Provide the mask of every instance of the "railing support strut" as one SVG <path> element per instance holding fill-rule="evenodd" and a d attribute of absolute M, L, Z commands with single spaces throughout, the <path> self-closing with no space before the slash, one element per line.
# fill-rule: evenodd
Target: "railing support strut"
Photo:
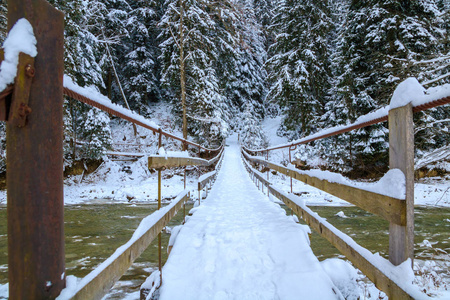
<path fill-rule="evenodd" d="M 389 230 L 389 260 L 395 265 L 399 265 L 410 257 L 412 262 L 414 255 L 414 134 L 413 111 L 412 104 L 394 109 L 389 112 L 389 161 L 391 169 L 397 168 L 403 172 L 406 178 L 406 226 L 390 223 Z"/>

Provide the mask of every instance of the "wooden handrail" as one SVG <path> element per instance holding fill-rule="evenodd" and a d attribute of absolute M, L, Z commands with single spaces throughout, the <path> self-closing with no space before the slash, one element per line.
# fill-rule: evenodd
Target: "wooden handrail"
<path fill-rule="evenodd" d="M 418 291 L 412 292 L 404 286 L 404 282 L 396 279 L 385 273 L 386 268 L 376 263 L 378 259 L 368 250 L 359 245 L 349 237 L 321 218 L 304 205 L 298 204 L 301 200 L 293 194 L 288 194 L 274 187 L 269 181 L 265 179 L 261 173 L 251 167 L 248 162 L 244 160 L 245 166 L 249 173 L 266 186 L 271 194 L 279 199 L 319 234 L 326 239 L 343 254 L 360 270 L 374 283 L 376 287 L 386 293 L 390 299 L 413 299 L 426 298 L 426 295 L 422 294 Z M 390 268 L 396 268 L 392 264 Z"/>
<path fill-rule="evenodd" d="M 185 190 L 178 195 L 177 199 L 167 206 L 153 213 L 154 214 L 161 214 L 151 227 L 146 230 L 141 236 L 134 240 L 132 239 L 125 245 L 117 249 L 115 253 L 107 260 L 89 274 L 82 280 L 78 289 L 71 299 L 78 299 L 82 300 L 89 299 L 101 299 L 122 276 L 132 264 L 150 244 L 182 207 L 185 202 L 190 198 L 189 190 Z"/>
<path fill-rule="evenodd" d="M 156 169 L 176 167 L 193 166 L 210 166 L 218 161 L 222 154 L 224 149 L 222 145 L 220 153 L 210 160 L 200 159 L 202 158 L 188 157 L 164 156 L 156 155 L 152 155 L 148 157 L 148 167 L 151 169 Z"/>
<path fill-rule="evenodd" d="M 351 203 L 367 211 L 378 215 L 391 222 L 401 225 L 405 225 L 406 211 L 405 201 L 376 193 L 345 185 L 337 183 L 330 182 L 326 180 L 322 180 L 282 166 L 260 158 L 251 156 L 247 152 L 241 151 L 246 159 L 254 163 L 258 163 L 266 167 L 274 170 L 294 179 L 298 180 Z"/>

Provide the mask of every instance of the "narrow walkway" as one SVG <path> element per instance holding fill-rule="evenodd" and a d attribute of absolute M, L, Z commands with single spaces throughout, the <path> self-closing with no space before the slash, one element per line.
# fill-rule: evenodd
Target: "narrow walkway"
<path fill-rule="evenodd" d="M 256 188 L 245 169 L 241 160 L 237 141 L 233 136 L 228 142 L 221 171 L 208 197 L 194 213 L 182 228 L 180 232 L 167 262 L 163 269 L 163 283 L 160 290 L 161 294 L 160 299 L 178 300 L 182 299 L 203 300 L 234 299 L 238 300 L 251 299 L 279 299 L 283 300 L 296 299 L 340 299 L 340 293 L 323 270 L 319 262 L 311 250 L 307 234 L 308 227 L 295 223 L 292 217 L 287 215 L 279 205 L 272 202 Z"/>

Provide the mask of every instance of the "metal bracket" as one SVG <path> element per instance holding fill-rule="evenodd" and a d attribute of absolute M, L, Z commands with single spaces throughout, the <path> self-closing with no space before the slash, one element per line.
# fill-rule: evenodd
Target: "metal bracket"
<path fill-rule="evenodd" d="M 20 127 L 25 127 L 27 116 L 31 113 L 31 109 L 28 105 L 32 81 L 35 74 L 34 63 L 34 58 L 24 53 L 20 53 L 19 56 L 18 70 L 16 76 L 13 88 L 12 95 L 7 96 L 0 100 L 0 121 L 7 121 L 9 125 Z M 4 52 L 2 48 L 0 51 L 0 62 L 4 60 Z"/>

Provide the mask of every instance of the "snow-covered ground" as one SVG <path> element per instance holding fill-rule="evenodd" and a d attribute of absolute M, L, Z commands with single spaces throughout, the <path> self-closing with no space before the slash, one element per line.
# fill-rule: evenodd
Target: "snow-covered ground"
<path fill-rule="evenodd" d="M 231 145 L 226 150 L 222 168 L 208 198 L 199 206 L 181 229 L 175 241 L 174 247 L 163 269 L 163 282 L 160 292 L 160 299 L 292 299 L 296 298 L 315 299 L 341 299 L 343 293 L 351 298 L 357 297 L 359 293 L 356 283 L 356 271 L 342 260 L 330 260 L 322 265 L 317 259 L 309 246 L 309 227 L 297 224 L 279 205 L 273 203 L 259 191 L 251 181 L 241 162 L 236 136 L 227 142 Z"/>
<path fill-rule="evenodd" d="M 450 175 L 443 177 L 430 178 L 422 179 L 415 183 L 415 205 L 424 206 L 450 207 Z M 319 190 L 296 180 L 293 180 L 293 192 L 300 196 L 305 200 L 307 205 L 318 206 L 345 206 L 352 205 L 347 202 Z M 281 121 L 281 117 L 265 119 L 262 125 L 269 139 L 269 145 L 273 146 L 281 144 L 285 144 L 288 142 L 286 138 L 277 136 L 276 133 Z M 290 179 L 283 175 L 270 175 L 270 181 L 275 185 L 285 191 L 290 191 Z M 289 154 L 288 149 L 270 151 L 269 160 L 278 163 L 287 163 L 289 159 Z"/>

